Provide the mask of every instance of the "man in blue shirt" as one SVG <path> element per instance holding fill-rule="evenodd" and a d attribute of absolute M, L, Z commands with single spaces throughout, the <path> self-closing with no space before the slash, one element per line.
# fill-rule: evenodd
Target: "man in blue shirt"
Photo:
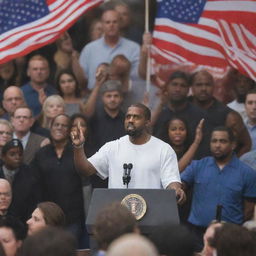
<path fill-rule="evenodd" d="M 46 98 L 46 97 L 57 93 L 56 89 L 47 82 L 47 81 L 49 77 L 49 64 L 47 60 L 47 59 L 40 55 L 34 55 L 29 61 L 28 65 L 27 74 L 30 78 L 30 81 L 26 84 L 21 87 L 22 90 L 24 94 L 25 99 L 28 105 L 33 112 L 34 116 L 38 116 L 40 113 L 42 108 L 42 104 Z"/>
<path fill-rule="evenodd" d="M 95 82 L 95 76 L 96 70 L 99 65 L 104 62 L 110 63 L 115 56 L 121 54 L 125 55 L 132 65 L 131 76 L 135 80 L 138 76 L 138 69 L 140 53 L 140 48 L 139 44 L 127 39 L 120 36 L 120 19 L 119 15 L 117 11 L 108 9 L 102 13 L 102 22 L 103 26 L 104 36 L 99 39 L 89 43 L 83 49 L 80 56 L 80 64 L 83 69 L 88 80 L 88 89 L 92 90 L 94 86 Z"/>
<path fill-rule="evenodd" d="M 221 208 L 222 210 L 220 216 L 221 220 L 238 224 L 242 224 L 245 220 L 244 211 L 245 211 L 244 206 L 245 201 L 255 199 L 256 197 L 256 172 L 251 168 L 239 160 L 233 152 L 236 146 L 234 136 L 231 130 L 226 127 L 217 127 L 213 129 L 210 141 L 210 149 L 213 156 L 203 158 L 197 161 L 193 161 L 180 176 L 185 187 L 188 186 L 193 186 L 193 195 L 192 204 L 189 216 L 188 221 L 199 236 L 203 235 L 204 230 L 216 216 L 216 210 Z M 252 204 L 245 204 L 252 207 Z"/>

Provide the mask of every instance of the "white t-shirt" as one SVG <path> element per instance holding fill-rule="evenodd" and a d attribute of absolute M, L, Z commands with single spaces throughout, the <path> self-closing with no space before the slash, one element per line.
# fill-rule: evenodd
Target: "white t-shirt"
<path fill-rule="evenodd" d="M 154 189 L 165 188 L 172 182 L 180 182 L 180 178 L 176 154 L 170 145 L 152 136 L 147 143 L 140 145 L 136 145 L 130 142 L 128 135 L 116 140 L 109 142 L 102 146 L 98 152 L 88 159 L 97 171 L 99 176 L 104 179 L 109 177 L 108 188 L 125 188 L 122 178 L 124 173 L 123 164 L 127 164 L 131 163 L 133 167 L 131 171 L 131 180 L 129 184 L 129 188 L 150 188 Z"/>

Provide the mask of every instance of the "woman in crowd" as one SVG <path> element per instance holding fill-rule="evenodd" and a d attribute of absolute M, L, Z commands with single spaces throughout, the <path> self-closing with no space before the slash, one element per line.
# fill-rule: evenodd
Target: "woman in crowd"
<path fill-rule="evenodd" d="M 1 218 L 0 219 L 0 242 L 2 245 L 6 256 L 16 256 L 19 248 L 21 247 L 22 243 L 26 236 L 26 229 L 22 222 L 19 221 L 19 220 L 12 216 L 6 216 Z M 1 254 L 1 249 L 0 252 Z"/>
<path fill-rule="evenodd" d="M 62 209 L 56 204 L 52 202 L 42 202 L 37 205 L 37 207 L 33 212 L 31 218 L 27 221 L 28 229 L 28 235 L 31 235 L 42 229 L 42 228 L 47 226 L 64 227 L 65 225 L 65 215 Z"/>
<path fill-rule="evenodd" d="M 202 128 L 204 120 L 201 120 L 197 127 L 195 137 L 193 142 L 189 147 L 188 142 L 188 141 L 190 134 L 188 134 L 188 130 L 187 126 L 186 121 L 181 118 L 173 118 L 167 122 L 164 130 L 164 134 L 162 135 L 161 139 L 171 145 L 177 155 L 179 168 L 180 172 L 182 172 L 191 161 L 193 158 L 195 154 L 202 139 Z"/>
<path fill-rule="evenodd" d="M 96 20 L 93 20 L 90 26 L 89 33 L 90 37 L 90 41 L 93 41 L 98 39 L 103 35 L 103 31 L 102 22 L 98 19 L 94 19 Z"/>
<path fill-rule="evenodd" d="M 65 113 L 70 116 L 76 113 L 80 113 L 83 109 L 83 100 L 82 100 L 80 91 L 78 83 L 76 78 L 74 74 L 71 70 L 61 70 L 58 75 L 56 79 L 56 83 L 57 89 L 58 90 L 61 97 L 63 97 L 65 104 Z"/>
<path fill-rule="evenodd" d="M 13 128 L 10 122 L 4 119 L 0 119 L 0 155 L 1 157 L 2 148 L 6 143 L 12 139 L 13 135 Z"/>
<path fill-rule="evenodd" d="M 68 69 L 72 70 L 78 82 L 78 86 L 80 86 L 80 88 L 84 88 L 86 83 L 86 79 L 85 78 L 84 73 L 79 63 L 79 53 L 74 49 L 73 45 L 72 40 L 68 32 L 64 32 L 56 41 L 57 49 L 56 53 L 54 55 L 54 61 L 56 65 L 56 74 L 57 74 L 63 69 Z"/>
<path fill-rule="evenodd" d="M 50 129 L 51 123 L 54 118 L 58 115 L 64 113 L 65 109 L 65 103 L 62 97 L 58 95 L 52 95 L 48 97 L 47 97 L 43 104 L 41 116 L 39 118 L 40 123 L 43 128 Z"/>
<path fill-rule="evenodd" d="M 67 227 L 76 237 L 79 240 L 84 229 L 84 210 L 82 188 L 82 181 L 75 168 L 74 162 L 73 149 L 69 139 L 70 129 L 70 119 L 66 114 L 61 114 L 53 118 L 50 128 L 51 142 L 52 143 L 42 148 L 37 152 L 31 165 L 33 169 L 37 174 L 37 178 L 40 183 L 42 197 L 42 201 L 52 201 L 59 205 L 65 213 L 66 219 Z"/>

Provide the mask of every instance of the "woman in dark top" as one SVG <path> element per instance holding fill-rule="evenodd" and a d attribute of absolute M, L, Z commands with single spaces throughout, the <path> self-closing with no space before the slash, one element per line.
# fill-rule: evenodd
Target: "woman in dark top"
<path fill-rule="evenodd" d="M 175 152 L 177 156 L 178 160 L 178 166 L 181 173 L 192 160 L 195 154 L 202 139 L 202 128 L 204 120 L 202 119 L 199 123 L 196 130 L 195 138 L 193 142 L 189 147 L 188 143 L 190 134 L 188 132 L 186 121 L 181 118 L 175 117 L 168 121 L 165 125 L 164 132 L 161 137 L 162 140 L 171 145 Z"/>

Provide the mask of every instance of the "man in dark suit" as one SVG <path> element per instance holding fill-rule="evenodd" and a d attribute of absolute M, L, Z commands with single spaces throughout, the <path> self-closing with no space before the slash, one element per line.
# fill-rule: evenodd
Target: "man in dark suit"
<path fill-rule="evenodd" d="M 34 124 L 34 120 L 31 109 L 29 107 L 25 106 L 19 106 L 14 112 L 11 118 L 11 122 L 14 128 L 14 138 L 16 138 L 20 140 L 23 146 L 24 150 L 24 160 L 23 160 L 25 164 L 29 164 L 32 160 L 33 159 L 36 152 L 43 146 L 49 143 L 49 139 L 40 135 L 34 133 L 30 131 L 30 129 L 33 125 Z"/>

